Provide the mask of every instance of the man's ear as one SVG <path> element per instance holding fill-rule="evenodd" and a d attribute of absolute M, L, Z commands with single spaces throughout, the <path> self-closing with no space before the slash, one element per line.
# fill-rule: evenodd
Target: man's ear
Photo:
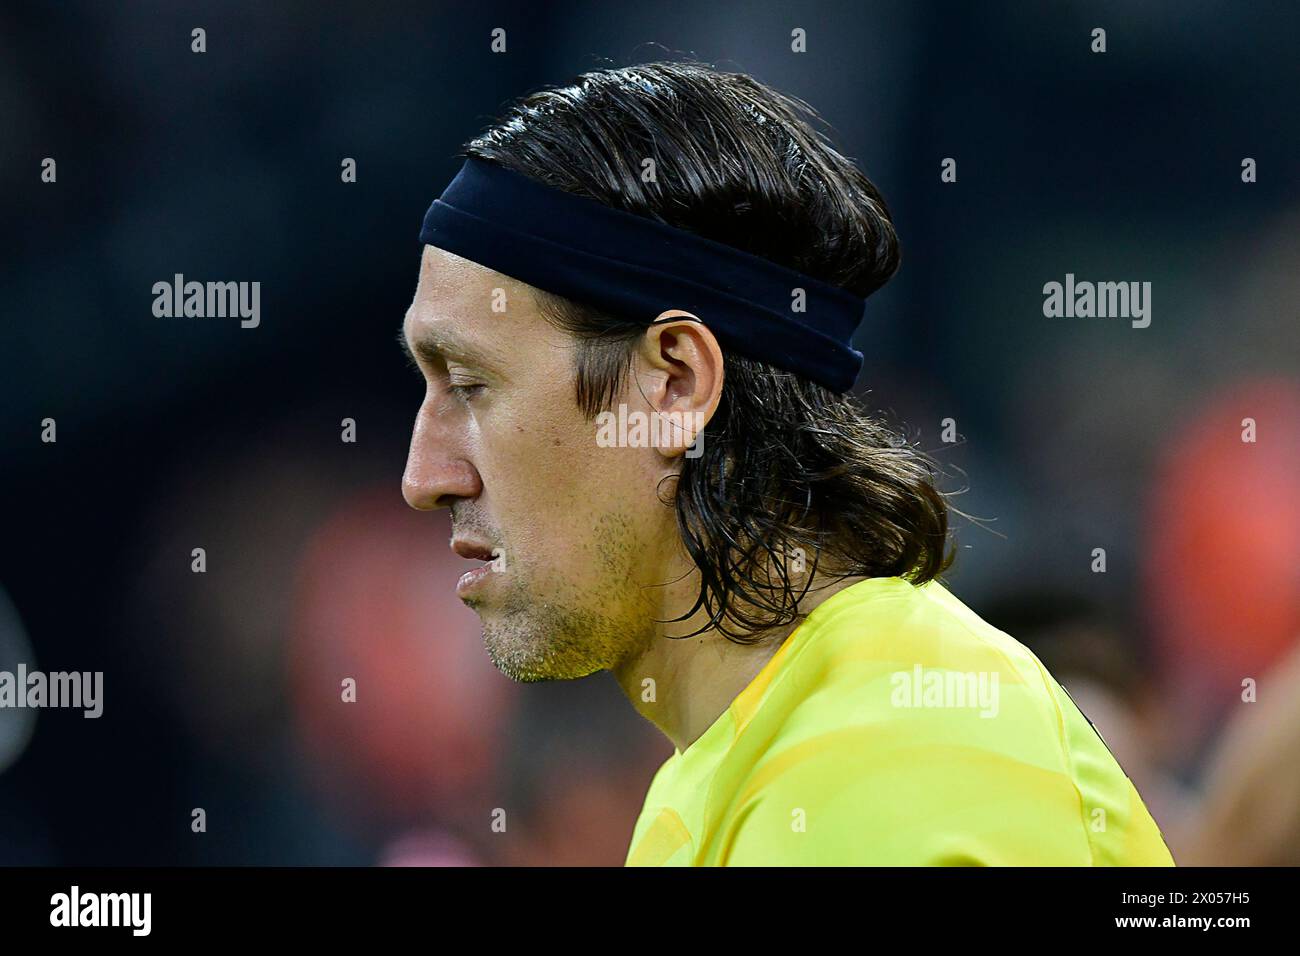
<path fill-rule="evenodd" d="M 719 404 L 724 379 L 724 357 L 716 338 L 703 322 L 689 312 L 673 309 L 661 313 L 645 332 L 634 357 L 635 386 L 649 406 L 648 413 L 660 416 L 657 446 L 666 457 L 697 456 L 688 453 Z"/>

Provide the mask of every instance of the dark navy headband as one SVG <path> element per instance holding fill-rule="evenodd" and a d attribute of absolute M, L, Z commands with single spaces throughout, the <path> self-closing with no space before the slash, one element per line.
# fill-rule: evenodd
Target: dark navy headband
<path fill-rule="evenodd" d="M 610 314 L 649 323 L 667 309 L 680 309 L 698 316 L 726 347 L 800 375 L 842 394 L 852 387 L 864 358 L 850 343 L 863 315 L 864 299 L 850 292 L 724 244 L 545 185 L 485 160 L 470 158 L 425 215 L 420 240 L 532 286 L 600 309 Z M 805 312 L 793 312 L 795 289 L 804 289 Z"/>

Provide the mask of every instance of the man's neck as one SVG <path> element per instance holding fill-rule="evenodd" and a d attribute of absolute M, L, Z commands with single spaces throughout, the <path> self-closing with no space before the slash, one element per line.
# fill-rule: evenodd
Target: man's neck
<path fill-rule="evenodd" d="M 671 740 L 678 751 L 685 751 L 718 719 L 767 664 L 806 616 L 829 596 L 865 579 L 858 577 L 825 580 L 820 574 L 799 604 L 799 618 L 789 624 L 749 636 L 755 642 L 741 645 L 712 629 L 690 638 L 673 638 L 666 635 L 691 633 L 701 625 L 702 611 L 695 618 L 660 627 L 657 635 L 644 652 L 613 669 L 614 676 L 635 708 Z M 698 575 L 690 575 L 665 594 L 665 603 L 688 607 L 694 603 L 694 594 L 683 595 L 682 587 L 698 586 Z"/>

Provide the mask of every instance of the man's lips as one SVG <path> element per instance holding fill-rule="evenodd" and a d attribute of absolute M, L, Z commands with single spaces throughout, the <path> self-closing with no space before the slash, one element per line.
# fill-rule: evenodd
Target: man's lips
<path fill-rule="evenodd" d="M 494 550 L 485 544 L 467 539 L 452 539 L 451 548 L 458 556 L 472 560 L 482 560 L 489 561 L 494 559 Z"/>
<path fill-rule="evenodd" d="M 464 599 L 481 585 L 493 571 L 500 570 L 498 558 L 504 554 L 498 549 L 494 549 L 481 542 L 465 539 L 453 539 L 451 543 L 452 550 L 458 555 L 469 560 L 480 560 L 488 562 L 461 575 L 456 587 L 457 595 Z"/>

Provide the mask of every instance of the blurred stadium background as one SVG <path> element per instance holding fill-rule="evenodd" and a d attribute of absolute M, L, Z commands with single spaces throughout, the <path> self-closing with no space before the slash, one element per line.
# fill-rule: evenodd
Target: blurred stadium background
<path fill-rule="evenodd" d="M 938 456 L 973 523 L 959 521 L 952 589 L 977 611 L 1033 648 L 1071 691 L 1137 784 L 1181 863 L 1300 863 L 1300 194 L 1296 181 L 1299 11 L 1293 3 L 1034 4 L 774 3 L 735 4 L 307 4 L 6 4 L 0 11 L 0 187 L 5 253 L 0 263 L 0 503 L 0 669 L 104 670 L 104 717 L 0 709 L 0 864 L 620 864 L 650 774 L 671 749 L 603 676 L 568 685 L 516 686 L 494 671 L 480 646 L 476 619 L 451 592 L 462 563 L 446 550 L 446 522 L 406 510 L 398 486 L 421 386 L 393 339 L 415 287 L 420 216 L 458 165 L 454 151 L 515 96 L 594 68 L 690 56 L 749 73 L 813 104 L 885 193 L 902 236 L 904 268 L 872 302 L 861 338 L 868 400 Z M 1153 282 L 1153 323 L 1042 317 L 1042 285 L 1065 275 Z M 262 282 L 262 323 L 153 317 L 151 285 L 173 276 Z M 358 678 L 358 704 L 338 704 L 339 674 Z M 958 184 L 939 182 L 942 158 L 958 158 Z M 208 573 L 190 573 L 190 548 L 207 548 Z M 1108 53 L 1088 52 L 1094 26 L 1107 28 Z M 58 159 L 58 184 L 38 181 L 45 156 Z M 191 808 L 207 809 L 208 833 L 190 833 Z M 808 53 L 790 53 L 792 28 L 808 30 Z M 507 54 L 489 52 L 492 28 L 507 29 Z M 191 28 L 207 29 L 207 53 L 190 53 Z M 358 183 L 340 183 L 342 158 L 357 159 Z M 57 419 L 58 443 L 40 443 L 42 418 Z M 1258 443 L 1240 442 L 1242 418 L 1258 420 Z M 1258 183 L 1240 181 L 1242 157 L 1257 159 Z M 1244 678 L 1259 681 L 1259 703 L 1240 702 Z M 356 419 L 358 442 L 339 442 L 342 418 Z M 961 442 L 941 441 L 942 419 L 954 418 Z M 505 835 L 488 827 L 496 807 L 508 811 Z M 1107 549 L 1107 573 L 1091 571 L 1095 547 Z"/>

